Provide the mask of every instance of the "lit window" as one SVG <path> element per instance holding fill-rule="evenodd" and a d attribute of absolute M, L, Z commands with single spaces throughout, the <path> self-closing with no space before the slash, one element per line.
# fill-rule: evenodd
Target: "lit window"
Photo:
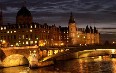
<path fill-rule="evenodd" d="M 111 42 L 114 44 L 115 44 L 115 41 Z"/>
<path fill-rule="evenodd" d="M 29 27 L 32 28 L 32 25 Z"/>
<path fill-rule="evenodd" d="M 3 27 L 1 27 L 1 30 L 3 30 Z"/>
<path fill-rule="evenodd" d="M 26 43 L 27 44 L 29 44 L 27 40 Z"/>
<path fill-rule="evenodd" d="M 22 35 L 22 36 L 24 40 L 24 35 Z"/>
<path fill-rule="evenodd" d="M 12 34 L 12 31 L 11 32 Z"/>
<path fill-rule="evenodd" d="M 6 27 L 3 28 L 6 29 Z"/>
<path fill-rule="evenodd" d="M 24 42 L 23 43 L 24 45 Z"/>
<path fill-rule="evenodd" d="M 32 30 L 29 31 L 32 32 Z"/>
<path fill-rule="evenodd" d="M 16 33 L 16 31 L 13 32 Z"/>
<path fill-rule="evenodd" d="M 6 32 L 9 33 L 9 31 Z"/>
<path fill-rule="evenodd" d="M 37 38 L 36 38 L 37 40 L 39 39 Z"/>
<path fill-rule="evenodd" d="M 37 43 L 37 41 L 34 42 Z"/>
<path fill-rule="evenodd" d="M 35 29 L 37 27 L 35 24 Z"/>
<path fill-rule="evenodd" d="M 30 44 L 33 44 L 33 41 L 30 41 Z"/>
<path fill-rule="evenodd" d="M 49 31 L 48 32 L 49 34 Z"/>

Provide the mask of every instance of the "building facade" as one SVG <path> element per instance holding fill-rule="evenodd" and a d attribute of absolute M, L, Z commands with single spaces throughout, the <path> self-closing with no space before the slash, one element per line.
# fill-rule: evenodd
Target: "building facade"
<path fill-rule="evenodd" d="M 1 22 L 3 19 L 1 19 L 3 17 L 0 17 L 1 20 L 0 21 L 1 25 L 0 26 L 0 40 L 3 44 L 3 42 L 6 43 L 7 46 L 36 46 L 34 45 L 43 46 L 61 46 L 81 44 L 98 44 L 99 42 L 99 34 L 96 28 L 95 26 L 93 30 L 91 26 L 90 29 L 88 26 L 84 29 L 80 31 L 78 27 L 77 29 L 76 23 L 72 14 L 71 12 L 71 14 L 68 25 L 68 27 L 60 27 L 62 26 L 56 27 L 55 24 L 50 26 L 51 25 L 47 25 L 47 23 L 42 24 L 36 23 L 33 22 L 33 16 L 32 16 L 30 11 L 24 6 L 18 11 L 16 18 L 16 24 L 10 24 L 10 23 L 6 25 L 2 25 L 3 22 Z M 1 14 L 0 16 L 2 16 L 2 12 Z"/>
<path fill-rule="evenodd" d="M 86 44 L 84 45 L 91 44 L 99 44 L 99 33 L 97 29 L 96 28 L 95 26 L 94 29 L 90 26 L 90 27 L 89 29 L 88 24 L 85 29 L 81 28 L 77 28 L 76 23 L 72 14 L 72 12 L 69 20 L 68 28 L 69 26 L 69 36 L 71 44 L 72 45 L 81 44 L 79 45 Z M 80 29 L 81 29 L 81 30 L 80 31 Z"/>

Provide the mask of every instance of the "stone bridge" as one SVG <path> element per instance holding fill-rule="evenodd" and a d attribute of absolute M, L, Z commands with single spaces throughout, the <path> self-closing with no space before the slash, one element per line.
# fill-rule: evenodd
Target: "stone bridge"
<path fill-rule="evenodd" d="M 54 60 L 54 59 L 58 60 L 67 59 L 76 58 L 83 57 L 84 55 L 84 58 L 86 54 L 87 56 L 85 57 L 91 56 L 97 54 L 97 55 L 101 55 L 105 52 L 104 51 L 100 53 L 97 52 L 100 52 L 95 50 L 97 49 L 101 49 L 101 50 L 105 49 L 103 50 L 108 49 L 116 49 L 116 45 L 96 45 L 98 46 L 92 45 L 93 46 L 89 45 L 91 46 L 87 45 L 89 46 L 79 46 L 65 47 L 47 47 L 33 48 L 22 48 L 24 49 L 20 48 L 8 48 L 4 49 L 6 48 L 0 50 L 0 60 L 3 61 L 8 57 L 11 57 L 11 55 L 16 54 L 20 55 L 24 57 L 26 58 L 24 59 L 28 59 L 30 52 L 31 51 L 32 51 L 36 50 L 37 56 L 38 57 L 40 61 L 50 60 Z M 18 56 L 13 56 L 12 55 L 13 59 L 18 59 Z M 90 50 L 85 52 L 86 51 L 83 50 Z M 90 51 L 91 50 L 93 51 Z M 8 61 L 9 63 L 9 60 Z"/>
<path fill-rule="evenodd" d="M 36 52 L 36 56 L 37 54 L 38 59 L 41 59 L 45 57 L 53 55 L 60 52 L 63 52 L 65 50 L 59 49 L 53 48 L 55 49 L 51 48 L 46 48 L 46 49 L 42 47 L 43 48 L 28 48 L 24 47 L 26 48 L 22 47 L 24 48 L 20 47 L 16 48 L 18 47 L 7 47 L 9 48 L 4 48 L 0 49 L 0 61 L 4 61 L 2 62 L 6 65 L 3 66 L 7 67 L 10 66 L 21 65 L 25 63 L 25 64 L 29 64 L 26 62 L 28 62 L 28 58 L 30 54 L 30 50 L 31 51 L 33 52 L 35 49 Z M 19 62 L 21 62 L 23 63 L 20 64 L 19 63 Z M 10 65 L 13 64 L 14 64 L 15 62 L 15 65 Z M 19 61 L 20 59 L 21 61 Z M 18 64 L 16 64 L 17 62 Z M 22 61 L 25 61 L 23 62 Z"/>
<path fill-rule="evenodd" d="M 60 53 L 49 56 L 42 59 L 43 60 L 55 60 L 53 59 L 59 60 L 72 59 L 76 58 L 89 57 L 99 56 L 108 55 L 112 54 L 112 50 L 116 51 L 116 45 L 89 45 L 87 46 L 74 46 L 70 47 L 72 46 L 68 47 L 64 47 L 65 51 L 64 52 L 60 52 Z M 58 47 L 61 48 L 63 47 Z"/>

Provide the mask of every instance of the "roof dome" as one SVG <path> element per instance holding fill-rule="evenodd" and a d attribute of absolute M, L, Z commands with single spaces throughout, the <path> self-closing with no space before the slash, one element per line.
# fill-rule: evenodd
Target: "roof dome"
<path fill-rule="evenodd" d="M 31 16 L 31 12 L 24 6 L 18 11 L 17 16 Z"/>

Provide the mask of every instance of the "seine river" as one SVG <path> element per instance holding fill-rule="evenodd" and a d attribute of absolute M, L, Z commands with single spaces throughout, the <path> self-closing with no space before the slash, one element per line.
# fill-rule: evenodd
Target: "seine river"
<path fill-rule="evenodd" d="M 0 73 L 116 73 L 116 59 L 105 58 L 103 59 L 86 59 L 82 58 L 84 59 L 76 59 L 65 61 L 60 61 L 56 62 L 56 64 L 51 66 L 35 69 L 30 69 L 26 66 L 23 66 L 13 67 L 0 69 Z"/>

